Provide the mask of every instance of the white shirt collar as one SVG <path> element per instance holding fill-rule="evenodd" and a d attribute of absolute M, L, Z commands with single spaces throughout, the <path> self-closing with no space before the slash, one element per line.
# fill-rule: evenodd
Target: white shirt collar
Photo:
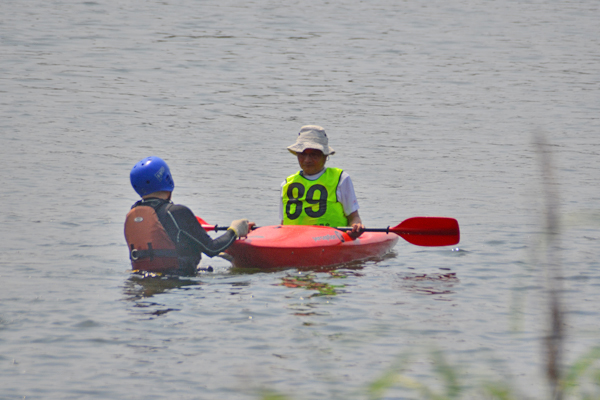
<path fill-rule="evenodd" d="M 301 170 L 301 175 L 305 178 L 312 181 L 317 179 L 322 175 L 323 175 L 326 169 L 326 166 L 325 168 L 316 174 L 312 175 L 308 175 L 304 174 Z"/>

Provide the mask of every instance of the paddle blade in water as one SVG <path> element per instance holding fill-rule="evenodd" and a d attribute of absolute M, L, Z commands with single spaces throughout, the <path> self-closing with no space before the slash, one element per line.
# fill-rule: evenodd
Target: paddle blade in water
<path fill-rule="evenodd" d="M 441 246 L 454 245 L 459 243 L 460 239 L 459 225 L 456 219 L 444 217 L 414 217 L 406 220 L 394 227 L 389 229 L 389 231 L 397 234 L 410 243 L 421 246 Z"/>

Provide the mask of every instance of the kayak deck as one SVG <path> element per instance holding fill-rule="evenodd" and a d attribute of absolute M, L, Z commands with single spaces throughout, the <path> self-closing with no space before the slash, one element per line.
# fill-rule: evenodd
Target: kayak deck
<path fill-rule="evenodd" d="M 378 232 L 365 232 L 358 238 L 354 240 L 346 233 L 330 227 L 316 226 L 279 225 L 261 227 L 250 232 L 246 238 L 236 240 L 226 251 L 233 259 L 234 267 L 265 269 L 314 267 L 323 267 L 337 265 L 349 262 L 381 257 L 392 250 L 398 240 L 398 235 Z"/>

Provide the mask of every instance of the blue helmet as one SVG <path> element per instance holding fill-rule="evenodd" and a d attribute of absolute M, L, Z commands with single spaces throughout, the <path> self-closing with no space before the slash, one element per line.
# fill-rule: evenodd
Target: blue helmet
<path fill-rule="evenodd" d="M 159 191 L 173 191 L 174 187 L 174 182 L 169 168 L 165 161 L 158 157 L 150 156 L 138 162 L 132 169 L 130 173 L 130 180 L 134 189 L 141 197 Z"/>

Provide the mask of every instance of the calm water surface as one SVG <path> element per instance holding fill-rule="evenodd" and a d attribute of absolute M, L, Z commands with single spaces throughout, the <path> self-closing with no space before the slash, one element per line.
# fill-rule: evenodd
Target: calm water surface
<path fill-rule="evenodd" d="M 366 386 L 404 355 L 412 355 L 408 375 L 436 386 L 427 352 L 438 347 L 463 374 L 465 384 L 506 377 L 523 395 L 546 398 L 541 347 L 545 321 L 543 221 L 544 199 L 533 133 L 543 133 L 551 145 L 562 226 L 560 246 L 549 254 L 563 264 L 568 363 L 599 342 L 600 262 L 600 81 L 599 4 L 595 1 L 344 1 L 328 2 L 264 1 L 33 1 L 4 1 L 0 6 L 0 162 L 2 166 L 0 268 L 0 399 L 254 399 L 262 388 L 279 391 L 298 399 L 363 399 Z M 303 124 L 324 125 L 337 152 L 328 163 L 346 170 L 353 177 L 366 226 L 383 227 L 423 214 L 458 218 L 463 239 L 457 248 L 422 248 L 400 241 L 389 258 L 339 267 L 336 271 L 235 272 L 224 259 L 203 259 L 216 270 L 185 281 L 132 278 L 122 232 L 123 218 L 136 197 L 127 180 L 131 165 L 152 153 L 167 159 L 176 180 L 175 201 L 185 204 L 209 222 L 221 224 L 245 216 L 263 226 L 277 223 L 277 203 L 281 179 L 297 170 L 296 160 L 285 150 Z M 413 392 L 392 388 L 386 399 L 416 398 Z"/>

